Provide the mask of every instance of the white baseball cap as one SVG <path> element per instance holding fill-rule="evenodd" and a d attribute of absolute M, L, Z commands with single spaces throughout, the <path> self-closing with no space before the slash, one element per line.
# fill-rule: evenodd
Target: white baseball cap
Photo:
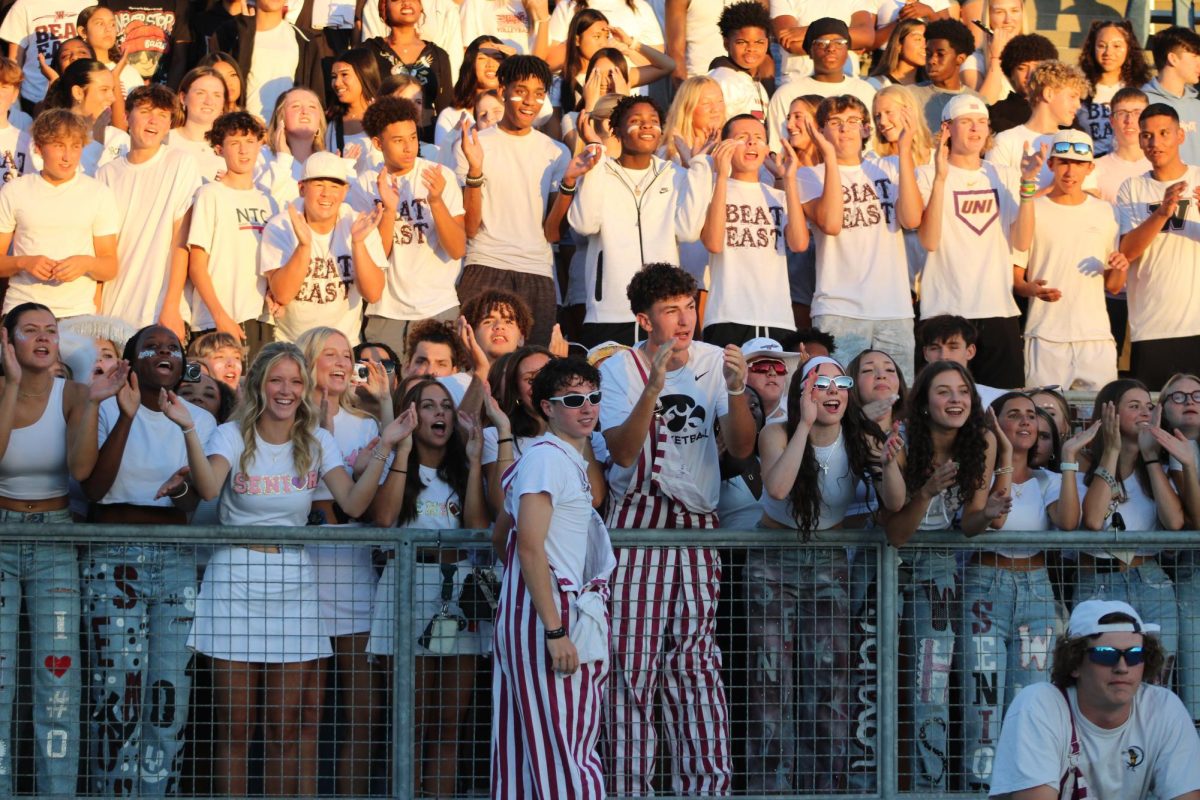
<path fill-rule="evenodd" d="M 335 180 L 344 183 L 349 183 L 350 179 L 349 161 L 329 151 L 320 151 L 310 155 L 305 162 L 304 169 L 301 181 L 320 179 Z"/>
<path fill-rule="evenodd" d="M 1092 162 L 1094 158 L 1092 137 L 1081 131 L 1073 129 L 1059 130 L 1053 137 L 1049 150 L 1049 156 L 1060 159 L 1087 162 Z"/>
<path fill-rule="evenodd" d="M 1161 629 L 1160 624 L 1144 623 L 1136 610 L 1130 605 L 1122 601 L 1108 600 L 1088 600 L 1078 604 L 1072 612 L 1069 621 L 1067 635 L 1071 638 L 1076 638 L 1107 633 L 1125 632 L 1130 633 L 1158 633 Z M 1099 620 L 1110 614 L 1121 614 L 1129 616 L 1135 622 L 1117 622 L 1101 624 Z"/>
<path fill-rule="evenodd" d="M 951 121 L 965 115 L 979 115 L 988 116 L 988 108 L 980 98 L 972 94 L 963 93 L 954 97 L 943 107 L 941 117 L 942 121 Z"/>
<path fill-rule="evenodd" d="M 800 362 L 800 353 L 786 351 L 778 341 L 767 337 L 757 337 L 745 342 L 742 346 L 743 355 L 748 363 L 755 360 L 766 358 L 771 358 L 784 362 L 789 371 L 794 371 Z"/>

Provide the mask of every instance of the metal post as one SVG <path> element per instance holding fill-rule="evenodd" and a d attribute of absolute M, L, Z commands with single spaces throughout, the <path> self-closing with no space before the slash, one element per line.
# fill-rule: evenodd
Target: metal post
<path fill-rule="evenodd" d="M 880 796 L 884 800 L 894 800 L 898 794 L 899 759 L 898 748 L 898 700 L 899 686 L 896 655 L 899 641 L 898 632 L 899 617 L 897 609 L 898 573 L 899 560 L 897 550 L 884 542 L 876 546 L 879 563 L 876 668 L 878 721 L 876 735 L 877 771 Z"/>
<path fill-rule="evenodd" d="M 392 796 L 396 798 L 409 797 L 413 786 L 416 757 L 414 742 L 415 657 L 412 634 L 411 618 L 416 549 L 408 535 L 395 542 L 395 615 L 393 635 L 394 647 L 392 683 L 393 687 L 392 733 L 393 741 L 393 777 Z"/>

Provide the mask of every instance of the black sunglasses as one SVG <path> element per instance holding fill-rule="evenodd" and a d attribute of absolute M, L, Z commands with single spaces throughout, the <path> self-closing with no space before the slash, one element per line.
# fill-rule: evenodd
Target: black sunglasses
<path fill-rule="evenodd" d="M 1124 658 L 1127 667 L 1134 667 L 1140 665 L 1144 659 L 1143 647 L 1139 645 L 1122 650 L 1109 646 L 1097 646 L 1088 648 L 1087 652 L 1090 661 L 1095 664 L 1107 667 L 1115 667 L 1120 659 Z"/>

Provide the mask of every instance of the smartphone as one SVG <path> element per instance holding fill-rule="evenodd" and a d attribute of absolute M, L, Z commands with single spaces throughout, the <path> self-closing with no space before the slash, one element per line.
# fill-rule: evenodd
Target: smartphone
<path fill-rule="evenodd" d="M 977 19 L 972 21 L 974 25 L 981 29 L 986 35 L 990 37 L 994 37 L 994 33 L 992 29 L 985 24 L 981 19 Z"/>

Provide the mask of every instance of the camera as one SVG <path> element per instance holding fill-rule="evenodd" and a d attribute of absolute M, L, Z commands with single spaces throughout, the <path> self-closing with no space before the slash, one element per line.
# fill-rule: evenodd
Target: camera
<path fill-rule="evenodd" d="M 184 367 L 182 377 L 182 381 L 190 383 L 196 383 L 200 382 L 202 375 L 201 365 L 197 362 L 187 362 Z"/>
<path fill-rule="evenodd" d="M 364 384 L 368 382 L 370 377 L 370 372 L 369 367 L 365 364 L 359 363 L 354 365 L 354 372 L 352 380 L 355 383 Z"/>

